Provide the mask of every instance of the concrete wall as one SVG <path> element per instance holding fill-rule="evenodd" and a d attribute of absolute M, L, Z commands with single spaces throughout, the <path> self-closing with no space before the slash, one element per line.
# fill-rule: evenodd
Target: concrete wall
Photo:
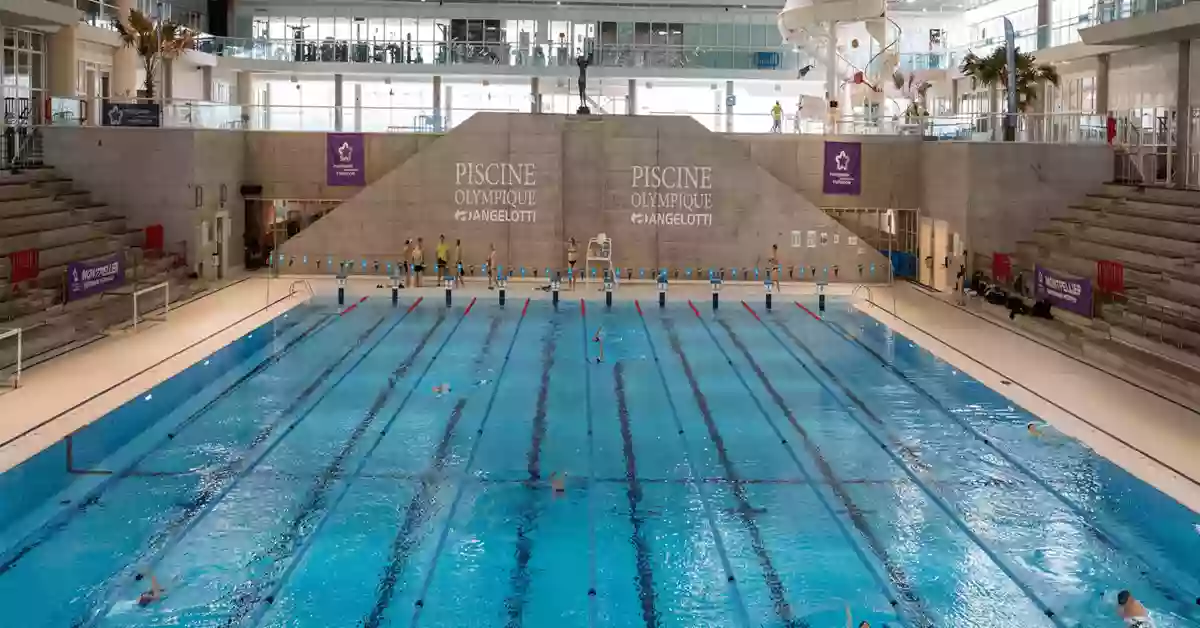
<path fill-rule="evenodd" d="M 358 193 L 360 189 L 352 187 L 327 186 L 325 168 L 326 135 L 322 133 L 292 132 L 256 132 L 246 134 L 246 182 L 263 186 L 262 197 L 285 199 L 343 199 Z M 367 183 L 373 183 L 439 138 L 440 134 L 364 134 L 364 145 Z"/>
<path fill-rule="evenodd" d="M 948 221 L 951 230 L 964 236 L 966 249 L 970 254 L 990 257 L 993 252 L 1015 252 L 1017 241 L 1030 239 L 1034 230 L 1045 225 L 1050 217 L 1062 214 L 1070 204 L 1078 202 L 1112 176 L 1112 150 L 1105 145 L 1062 145 L 986 142 L 936 142 L 921 146 L 923 200 L 921 204 L 923 215 Z"/>
<path fill-rule="evenodd" d="M 753 162 L 751 145 L 709 132 L 693 120 L 680 117 L 621 117 L 583 118 L 549 115 L 481 113 L 436 141 L 285 244 L 281 251 L 298 258 L 399 260 L 407 238 L 424 237 L 429 262 L 439 233 L 451 241 L 461 238 L 467 263 L 480 263 L 493 243 L 505 267 L 564 268 L 566 240 L 572 236 L 582 242 L 602 231 L 613 238 L 617 266 L 638 268 L 765 267 L 772 243 L 778 243 L 784 265 L 839 266 L 847 279 L 854 264 L 883 264 L 883 257 L 868 247 L 850 244 L 851 235 L 789 186 Z M 691 224 L 653 224 L 646 216 L 654 212 L 641 205 L 642 194 L 681 194 L 703 206 L 693 210 L 660 210 L 682 217 Z M 465 163 L 528 165 L 528 179 L 491 185 L 471 181 L 458 166 Z M 676 189 L 636 179 L 640 168 L 680 166 L 708 173 L 708 180 Z M 489 221 L 488 211 L 504 205 L 470 199 L 469 195 L 497 190 L 519 194 L 520 221 Z M 791 247 L 793 231 L 826 233 L 824 245 Z M 296 272 L 313 271 L 298 264 Z"/>
<path fill-rule="evenodd" d="M 751 159 L 778 179 L 821 207 L 917 208 L 921 201 L 921 137 L 873 136 L 759 135 L 732 135 L 728 137 L 749 148 Z M 862 143 L 862 194 L 858 196 L 833 195 L 827 197 L 823 192 L 824 143 L 827 139 L 833 141 L 849 141 Z"/>
<path fill-rule="evenodd" d="M 232 221 L 229 236 L 230 268 L 241 265 L 244 227 L 244 207 L 239 191 L 245 168 L 245 133 L 186 129 L 116 129 L 100 127 L 49 127 L 43 132 L 46 161 L 77 182 L 77 187 L 91 192 L 95 200 L 109 205 L 127 217 L 130 228 L 142 228 L 151 224 L 162 224 L 167 247 L 174 249 L 181 242 L 185 242 L 190 265 L 207 258 L 213 247 L 201 245 L 201 223 L 214 224 L 217 211 L 227 210 Z M 221 200 L 221 185 L 225 187 L 225 201 Z"/>

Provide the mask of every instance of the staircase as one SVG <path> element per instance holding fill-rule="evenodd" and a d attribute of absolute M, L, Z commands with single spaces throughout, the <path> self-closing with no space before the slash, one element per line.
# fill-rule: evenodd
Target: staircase
<path fill-rule="evenodd" d="M 0 172 L 0 328 L 24 328 L 24 357 L 27 365 L 55 355 L 79 342 L 93 339 L 112 326 L 127 322 L 132 318 L 131 288 L 170 281 L 172 300 L 182 299 L 194 292 L 186 268 L 181 268 L 172 257 L 143 255 L 144 232 L 129 226 L 124 216 L 106 205 L 92 201 L 89 192 L 74 189 L 72 182 L 51 168 L 33 164 L 17 172 Z M 123 252 L 126 263 L 126 284 L 119 290 L 70 302 L 65 302 L 65 277 L 69 263 L 96 259 Z M 13 285 L 10 254 L 29 249 L 39 249 L 37 277 Z M 0 342 L 0 379 L 16 360 L 15 344 Z M 163 295 L 157 291 L 139 297 L 139 309 L 145 312 L 161 307 Z"/>
<path fill-rule="evenodd" d="M 1155 368 L 1163 369 L 1193 384 L 1200 383 L 1200 197 L 1200 192 L 1107 183 L 1100 191 L 1090 194 L 1034 233 L 1032 240 L 1018 243 L 1014 266 L 1026 272 L 1031 287 L 1035 263 L 1068 274 L 1090 278 L 1095 282 L 1098 260 L 1113 260 L 1124 265 L 1125 294 L 1102 298 L 1097 307 L 1098 318 L 1090 320 L 1056 311 L 1057 322 L 1071 325 L 1091 340 L 1104 339 L 1119 342 L 1123 347 L 1140 349 Z"/>

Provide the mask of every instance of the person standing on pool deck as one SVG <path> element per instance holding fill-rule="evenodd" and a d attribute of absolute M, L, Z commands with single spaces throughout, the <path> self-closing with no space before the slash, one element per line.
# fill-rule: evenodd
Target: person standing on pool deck
<path fill-rule="evenodd" d="M 773 289 L 778 292 L 780 288 L 781 270 L 778 253 L 778 245 L 773 243 L 770 257 L 768 261 L 767 278 L 772 280 L 772 273 L 774 273 L 773 284 Z"/>
<path fill-rule="evenodd" d="M 577 246 L 575 238 L 571 237 L 568 242 L 567 247 L 567 260 L 570 270 L 568 274 L 569 284 L 569 289 L 573 291 L 575 288 L 576 278 L 574 269 L 577 263 Z"/>
<path fill-rule="evenodd" d="M 411 239 L 406 239 L 405 244 L 403 262 L 404 266 L 403 275 L 405 278 L 405 284 L 410 287 L 413 287 L 412 278 L 412 256 L 413 248 Z"/>
<path fill-rule="evenodd" d="M 464 263 L 462 255 L 461 239 L 456 239 L 456 242 L 454 252 L 454 256 L 457 274 L 457 281 L 456 285 L 461 286 L 464 278 Z"/>
<path fill-rule="evenodd" d="M 436 247 L 435 251 L 436 259 L 436 272 L 443 276 L 449 276 L 450 272 L 448 261 L 448 246 L 445 241 L 445 236 L 443 234 L 439 236 L 439 242 Z"/>
<path fill-rule="evenodd" d="M 488 277 L 488 289 L 492 291 L 495 287 L 495 283 L 499 278 L 496 267 L 496 252 L 494 243 L 489 244 L 490 250 L 486 260 L 486 273 Z"/>
<path fill-rule="evenodd" d="M 1121 590 L 1117 596 L 1117 614 L 1124 621 L 1127 628 L 1156 628 L 1150 617 L 1148 612 L 1142 604 L 1134 598 L 1128 590 Z"/>
<path fill-rule="evenodd" d="M 418 237 L 416 244 L 412 251 L 412 267 L 415 285 L 418 288 L 422 287 L 422 276 L 425 268 L 423 246 L 423 238 Z"/>

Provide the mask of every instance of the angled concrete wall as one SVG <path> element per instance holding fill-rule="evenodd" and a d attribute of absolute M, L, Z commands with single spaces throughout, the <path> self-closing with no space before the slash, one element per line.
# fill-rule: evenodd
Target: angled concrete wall
<path fill-rule="evenodd" d="M 450 133 L 432 143 L 285 244 L 281 252 L 296 257 L 392 261 L 400 258 L 407 238 L 423 237 L 430 264 L 437 238 L 462 239 L 465 261 L 479 264 L 493 243 L 505 267 L 565 268 L 565 243 L 571 236 L 583 243 L 601 231 L 612 237 L 617 265 L 632 268 L 765 267 L 772 243 L 779 243 L 781 261 L 788 266 L 840 267 L 842 279 L 856 279 L 855 265 L 883 267 L 884 258 L 867 246 L 851 243 L 856 239 L 788 185 L 754 163 L 749 145 L 710 132 L 688 117 L 614 117 L 592 118 L 522 114 L 477 114 Z M 313 264 L 293 266 L 295 272 L 313 272 Z M 808 231 L 813 231 L 813 247 L 808 246 Z M 798 246 L 793 246 L 793 232 L 799 232 Z M 652 203 L 668 205 L 658 209 L 647 207 Z"/>

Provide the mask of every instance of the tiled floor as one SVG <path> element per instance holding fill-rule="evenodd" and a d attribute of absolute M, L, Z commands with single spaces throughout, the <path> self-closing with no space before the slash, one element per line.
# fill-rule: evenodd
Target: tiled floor
<path fill-rule="evenodd" d="M 1165 491 L 1194 510 L 1200 509 L 1200 413 L 1170 402 L 914 291 L 912 287 L 900 286 L 895 289 L 873 288 L 873 299 L 891 309 L 893 300 L 901 321 L 877 307 L 861 304 L 861 308 L 976 378 Z M 269 281 L 260 277 L 247 280 L 172 311 L 169 321 L 144 326 L 139 332 L 117 334 L 28 371 L 20 388 L 0 395 L 0 443 L 0 471 L 10 468 L 43 448 L 303 300 L 301 296 L 285 298 L 294 277 Z M 391 295 L 376 277 L 350 281 L 347 303 L 367 295 L 386 299 Z M 760 285 L 727 286 L 722 290 L 722 303 L 736 304 L 741 298 L 760 305 L 764 294 Z M 712 298 L 709 285 L 676 283 L 671 286 L 670 300 L 695 299 L 699 304 Z M 622 285 L 619 298 L 655 302 L 658 293 L 652 284 Z M 527 283 L 511 283 L 508 296 L 513 301 L 551 296 Z M 496 298 L 478 279 L 455 293 L 455 299 Z M 596 284 L 561 294 L 562 299 L 599 298 Z M 318 294 L 333 294 L 336 288 L 331 277 L 311 278 L 311 284 Z M 785 302 L 802 294 L 811 299 L 812 286 L 789 287 L 775 298 Z M 405 292 L 406 298 L 416 294 L 441 301 L 445 292 L 436 288 Z M 848 294 L 850 286 L 830 289 L 831 294 Z"/>

